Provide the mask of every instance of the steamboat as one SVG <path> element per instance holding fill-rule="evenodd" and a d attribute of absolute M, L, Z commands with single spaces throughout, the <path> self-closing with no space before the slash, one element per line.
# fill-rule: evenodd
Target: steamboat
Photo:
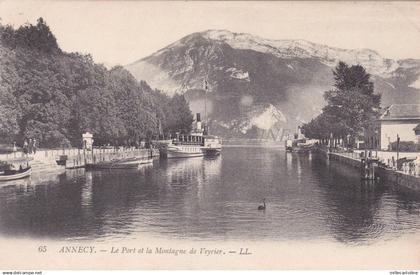
<path fill-rule="evenodd" d="M 208 127 L 208 123 L 202 123 L 200 113 L 197 112 L 193 130 L 190 135 L 182 135 L 177 132 L 175 139 L 172 139 L 155 142 L 155 144 L 159 149 L 160 155 L 165 158 L 183 158 L 207 156 L 218 156 L 221 152 L 222 146 L 222 142 L 221 138 L 213 135 L 209 135 Z M 205 95 L 204 102 L 205 118 L 207 121 L 207 100 L 208 82 L 206 78 L 204 83 Z M 161 131 L 161 127 L 159 122 L 159 134 Z"/>
<path fill-rule="evenodd" d="M 298 132 L 294 134 L 294 139 L 292 139 L 288 138 L 285 143 L 286 152 L 305 153 L 309 153 L 313 147 L 315 142 L 316 141 L 307 139 L 303 134 L 301 130 L 301 129 L 300 125 L 298 128 Z"/>
<path fill-rule="evenodd" d="M 167 140 L 159 143 L 159 147 L 160 155 L 165 158 L 187 158 L 191 157 L 214 156 L 218 156 L 221 152 L 222 146 L 222 142 L 221 138 L 213 135 L 209 135 L 207 126 L 202 127 L 200 113 L 196 113 L 196 118 L 194 130 L 188 135 L 182 135 L 178 133 L 174 139 Z"/>

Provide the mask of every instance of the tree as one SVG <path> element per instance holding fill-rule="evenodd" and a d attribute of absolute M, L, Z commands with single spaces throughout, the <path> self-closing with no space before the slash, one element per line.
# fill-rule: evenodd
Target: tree
<path fill-rule="evenodd" d="M 132 145 L 143 139 L 147 139 L 158 132 L 158 125 L 163 124 L 166 130 L 187 132 L 191 130 L 192 116 L 185 98 L 178 95 L 171 98 L 159 91 L 153 89 L 144 81 L 139 82 L 126 70 L 121 65 L 108 70 L 102 65 L 95 63 L 90 55 L 62 52 L 45 21 L 41 17 L 35 26 L 27 23 L 16 30 L 9 26 L 0 26 L 0 141 L 9 143 L 15 140 L 22 145 L 24 139 L 35 138 L 40 146 L 45 147 L 80 146 L 82 133 L 88 131 L 94 134 L 95 145 L 112 144 L 121 144 Z"/>
<path fill-rule="evenodd" d="M 328 104 L 323 109 L 323 113 L 318 117 L 309 123 L 304 125 L 305 134 L 315 137 L 327 137 L 332 133 L 335 138 L 344 138 L 348 136 L 355 137 L 361 135 L 365 128 L 369 127 L 379 115 L 380 103 L 380 94 L 374 94 L 374 85 L 370 80 L 370 76 L 361 65 L 357 65 L 349 66 L 343 62 L 339 62 L 333 73 L 335 82 L 333 89 L 324 93 L 324 97 Z M 330 133 L 326 134 L 327 129 Z"/>
<path fill-rule="evenodd" d="M 192 124 L 194 119 L 191 111 L 189 107 L 188 103 L 183 95 L 175 94 L 171 99 L 168 106 L 166 106 L 166 113 L 167 111 L 166 118 L 167 116 L 166 130 L 173 133 L 178 132 L 185 134 L 189 133 L 192 129 Z"/>
<path fill-rule="evenodd" d="M 369 127 L 369 124 L 379 116 L 380 102 L 381 95 L 374 93 L 374 84 L 370 80 L 370 76 L 361 65 L 354 65 L 350 67 L 341 61 L 334 72 L 334 76 L 335 82 L 333 90 L 326 92 L 324 96 L 328 104 L 324 107 L 323 111 L 336 118 L 336 124 L 342 124 L 341 138 L 348 135 L 355 136 L 363 132 L 363 129 Z"/>
<path fill-rule="evenodd" d="M 16 67 L 8 65 L 16 62 L 16 57 L 10 50 L 1 48 L 3 37 L 0 41 L 0 143 L 11 143 L 15 140 L 19 133 L 19 110 L 17 102 L 13 92 L 17 79 Z M 0 28 L 1 33 L 4 28 Z"/>
<path fill-rule="evenodd" d="M 0 25 L 0 39 L 1 43 L 8 47 L 13 48 L 15 48 L 16 44 L 15 37 L 15 31 L 12 26 L 8 25 L 4 26 Z"/>
<path fill-rule="evenodd" d="M 12 143 L 17 135 L 19 131 L 18 119 L 16 111 L 4 105 L 0 105 L 0 143 Z"/>
<path fill-rule="evenodd" d="M 113 68 L 109 73 L 108 82 L 108 87 L 113 93 L 118 111 L 117 112 L 117 116 L 122 120 L 127 133 L 123 138 L 123 142 L 126 144 L 135 144 L 141 140 L 150 138 L 157 127 L 157 121 L 155 107 L 155 103 L 153 100 L 152 89 L 143 81 L 139 83 L 127 70 L 120 66 L 118 66 Z"/>
<path fill-rule="evenodd" d="M 41 51 L 49 53 L 60 52 L 60 50 L 55 37 L 52 33 L 49 27 L 43 19 L 42 17 L 37 20 L 37 25 L 28 24 L 21 26 L 15 33 L 15 38 L 16 46 L 23 47 L 32 48 Z"/>

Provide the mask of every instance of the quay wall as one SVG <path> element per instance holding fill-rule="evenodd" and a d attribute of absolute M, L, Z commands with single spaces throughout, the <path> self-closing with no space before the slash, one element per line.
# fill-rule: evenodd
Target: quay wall
<path fill-rule="evenodd" d="M 377 174 L 379 175 L 381 179 L 384 179 L 391 182 L 397 183 L 397 184 L 413 190 L 420 191 L 420 178 L 412 175 L 406 174 L 402 172 L 389 169 L 381 167 L 380 166 L 377 170 Z"/>
<path fill-rule="evenodd" d="M 416 191 L 420 191 L 420 177 L 404 173 L 390 168 L 380 167 L 376 167 L 375 172 L 381 179 L 385 179 L 386 181 L 394 183 Z M 328 152 L 328 153 L 324 150 L 317 150 L 316 152 L 325 157 L 330 161 L 333 161 L 345 164 L 357 168 L 361 169 L 362 164 L 358 153 L 340 153 Z"/>
<path fill-rule="evenodd" d="M 343 155 L 336 153 L 329 153 L 329 160 L 332 160 L 349 165 L 356 168 L 361 168 L 361 160 L 351 156 L 352 155 Z"/>
<path fill-rule="evenodd" d="M 40 149 L 35 153 L 26 155 L 22 152 L 16 152 L 8 154 L 0 154 L 0 161 L 12 161 L 15 159 L 28 158 L 33 169 L 33 172 L 37 172 L 45 170 L 49 171 L 84 167 L 87 164 L 121 159 L 134 158 L 139 158 L 158 157 L 160 152 L 156 149 L 144 149 L 126 148 L 116 149 L 94 148 L 91 150 L 86 150 L 74 148 L 67 149 Z M 58 165 L 56 161 L 63 157 L 64 155 L 66 159 L 65 165 Z"/>

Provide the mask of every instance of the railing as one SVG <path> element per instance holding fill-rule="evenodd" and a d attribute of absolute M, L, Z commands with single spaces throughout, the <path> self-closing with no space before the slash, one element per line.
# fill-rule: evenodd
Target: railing
<path fill-rule="evenodd" d="M 150 151 L 146 149 L 126 148 L 94 148 L 91 150 L 86 150 L 75 148 L 69 148 L 65 149 L 38 149 L 35 153 L 29 154 L 25 154 L 22 152 L 15 152 L 7 154 L 0 154 L 0 161 L 11 161 L 15 159 L 23 158 L 28 157 L 33 158 L 34 161 L 49 162 L 54 162 L 61 157 L 59 156 L 66 155 L 70 159 L 83 156 L 108 155 L 114 155 L 118 154 L 122 156 L 127 155 L 146 154 L 144 153 Z"/>
<path fill-rule="evenodd" d="M 355 159 L 361 160 L 363 157 L 361 153 L 360 152 L 356 152 L 352 151 L 352 152 L 342 150 L 338 150 L 335 148 L 331 148 L 330 147 L 329 152 L 338 154 Z"/>

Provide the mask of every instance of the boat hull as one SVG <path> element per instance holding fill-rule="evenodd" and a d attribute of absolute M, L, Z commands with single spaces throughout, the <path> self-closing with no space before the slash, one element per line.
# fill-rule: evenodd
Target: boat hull
<path fill-rule="evenodd" d="M 86 168 L 91 169 L 136 169 L 140 167 L 142 165 L 148 164 L 152 164 L 153 163 L 153 159 L 151 158 L 147 158 L 149 159 L 142 159 L 128 160 L 112 162 L 103 162 L 91 164 L 86 164 Z"/>
<path fill-rule="evenodd" d="M 28 177 L 31 175 L 32 169 L 30 168 L 25 171 L 21 173 L 19 173 L 8 175 L 0 175 L 0 181 L 8 181 L 20 179 Z"/>
<path fill-rule="evenodd" d="M 173 158 L 183 158 L 200 157 L 204 156 L 203 146 L 180 145 L 179 145 L 171 145 L 161 149 L 161 153 L 162 157 L 170 159 Z"/>
<path fill-rule="evenodd" d="M 188 136 L 183 136 L 182 138 L 178 138 L 171 143 L 159 142 L 159 151 L 162 158 L 186 158 L 206 156 L 216 156 L 220 154 L 222 149 L 221 143 L 221 139 L 216 136 L 204 135 L 192 135 Z"/>
<path fill-rule="evenodd" d="M 204 152 L 206 156 L 216 156 L 220 155 L 221 151 L 221 148 L 207 148 L 202 150 L 204 151 Z"/>
<path fill-rule="evenodd" d="M 170 151 L 166 153 L 166 158 L 170 159 L 171 158 L 187 158 L 196 157 L 200 157 L 204 156 L 204 153 L 202 152 L 193 153 L 183 152 L 172 152 Z"/>
<path fill-rule="evenodd" d="M 293 147 L 292 152 L 297 153 L 308 153 L 310 152 L 310 148 L 294 148 Z"/>

